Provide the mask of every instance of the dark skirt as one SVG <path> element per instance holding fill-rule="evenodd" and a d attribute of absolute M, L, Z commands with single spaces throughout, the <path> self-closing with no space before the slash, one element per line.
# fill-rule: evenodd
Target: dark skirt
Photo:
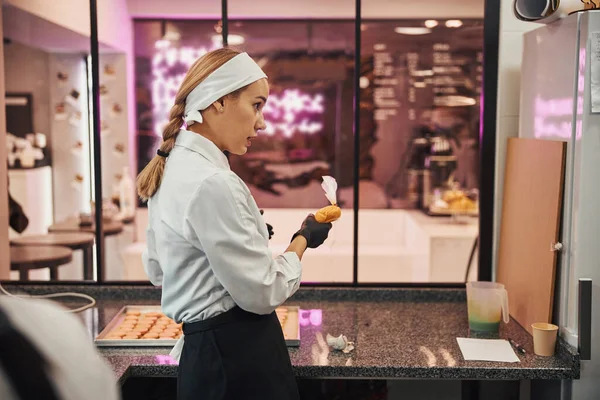
<path fill-rule="evenodd" d="M 179 364 L 178 381 L 178 400 L 248 400 L 252 399 L 271 400 L 296 400 L 300 398 L 289 355 L 278 318 L 274 312 L 268 315 L 259 315 L 247 312 L 235 306 L 229 311 L 207 320 L 183 325 L 184 343 Z"/>

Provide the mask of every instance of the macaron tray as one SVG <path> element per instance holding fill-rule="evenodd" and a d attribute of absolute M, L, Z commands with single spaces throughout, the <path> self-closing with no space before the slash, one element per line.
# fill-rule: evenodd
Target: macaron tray
<path fill-rule="evenodd" d="M 159 305 L 153 306 L 124 306 L 95 339 L 95 344 L 100 347 L 172 347 L 183 334 L 182 326 L 163 314 Z M 287 345 L 291 347 L 296 347 L 300 345 L 299 328 L 299 307 L 291 306 L 281 306 L 276 309 L 276 313 L 281 325 Z"/>

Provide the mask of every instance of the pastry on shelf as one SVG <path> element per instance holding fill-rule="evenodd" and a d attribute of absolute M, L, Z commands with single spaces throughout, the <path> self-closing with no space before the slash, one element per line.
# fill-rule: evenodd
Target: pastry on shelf
<path fill-rule="evenodd" d="M 457 211 L 471 211 L 476 209 L 477 207 L 476 203 L 472 200 L 465 196 L 455 201 L 449 203 L 449 209 Z"/>

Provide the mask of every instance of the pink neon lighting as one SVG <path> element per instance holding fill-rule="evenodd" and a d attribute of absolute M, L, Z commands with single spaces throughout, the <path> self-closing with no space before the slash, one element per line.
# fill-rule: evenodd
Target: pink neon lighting
<path fill-rule="evenodd" d="M 153 57 L 152 62 L 152 72 L 153 76 L 152 87 L 153 114 L 154 120 L 154 131 L 157 136 L 162 136 L 163 127 L 169 122 L 169 114 L 177 92 L 185 76 L 186 72 L 196 59 L 209 52 L 213 48 L 202 48 L 196 49 L 188 47 L 174 48 L 170 47 L 170 42 L 165 40 L 160 40 L 155 43 L 156 52 Z"/>
<path fill-rule="evenodd" d="M 321 309 L 317 309 L 307 310 L 299 309 L 299 322 L 300 326 L 310 326 L 308 325 L 317 326 L 321 326 L 322 322 L 322 318 L 323 318 Z"/>
<path fill-rule="evenodd" d="M 537 95 L 535 100 L 534 109 L 535 113 L 534 126 L 534 136 L 537 138 L 555 138 L 568 139 L 572 137 L 573 100 L 571 97 L 554 99 L 544 99 Z M 575 131 L 576 139 L 580 139 L 582 134 L 582 121 L 580 117 L 583 112 L 583 99 L 585 80 L 585 64 L 586 58 L 585 49 L 581 49 L 579 60 L 578 83 L 578 89 L 576 119 Z"/>
<path fill-rule="evenodd" d="M 170 42 L 166 40 L 160 40 L 154 43 L 156 51 L 152 60 L 152 71 L 153 77 L 152 88 L 154 131 L 157 136 L 162 136 L 163 127 L 169 122 L 168 117 L 176 95 L 187 70 L 198 58 L 217 47 L 192 48 L 188 47 L 175 48 L 170 46 Z M 296 132 L 306 134 L 315 134 L 323 129 L 323 123 L 314 120 L 324 113 L 324 97 L 320 94 L 313 95 L 304 93 L 297 89 L 285 89 L 281 94 L 273 93 L 269 95 L 268 101 L 263 110 L 267 124 L 264 133 L 271 136 L 278 133 L 289 139 Z"/>
<path fill-rule="evenodd" d="M 270 94 L 268 101 L 263 110 L 265 118 L 268 122 L 267 127 L 263 132 L 269 135 L 273 135 L 278 131 L 288 138 L 292 136 L 296 131 L 307 134 L 313 134 L 319 132 L 323 127 L 323 123 L 312 121 L 309 117 L 312 115 L 321 115 L 324 113 L 323 96 L 319 94 L 313 96 L 303 93 L 299 90 L 295 89 L 286 89 L 280 94 Z"/>
<path fill-rule="evenodd" d="M 158 364 L 165 365 L 178 365 L 178 362 L 170 356 L 168 355 L 158 355 L 154 357 L 156 358 L 155 359 Z"/>

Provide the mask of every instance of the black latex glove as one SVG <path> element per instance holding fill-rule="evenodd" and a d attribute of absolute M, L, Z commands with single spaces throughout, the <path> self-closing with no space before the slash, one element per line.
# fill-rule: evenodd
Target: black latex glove
<path fill-rule="evenodd" d="M 271 239 L 274 234 L 274 231 L 273 226 L 268 223 L 266 223 L 267 231 L 268 229 L 269 239 Z M 262 215 L 264 214 L 264 210 L 261 209 L 260 212 L 261 216 Z"/>
<path fill-rule="evenodd" d="M 316 248 L 320 246 L 327 239 L 329 231 L 333 225 L 330 223 L 321 223 L 317 222 L 313 214 L 309 214 L 304 221 L 300 230 L 293 235 L 292 242 L 296 236 L 300 235 L 304 237 L 307 241 L 309 248 Z"/>

